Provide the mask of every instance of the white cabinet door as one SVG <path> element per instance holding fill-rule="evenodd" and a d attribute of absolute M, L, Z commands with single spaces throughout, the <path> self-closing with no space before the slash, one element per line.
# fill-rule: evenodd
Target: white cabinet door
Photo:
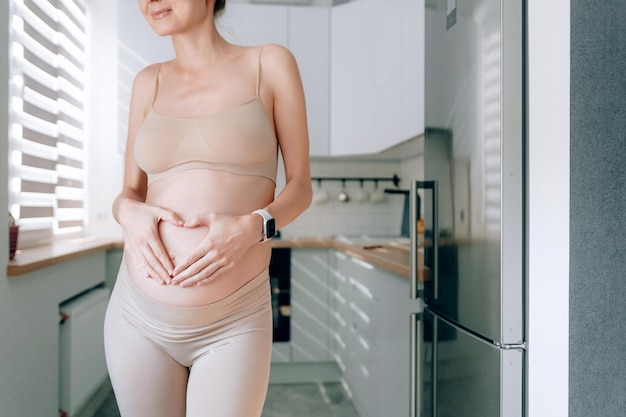
<path fill-rule="evenodd" d="M 380 6 L 377 18 L 377 33 L 375 39 L 376 70 L 374 86 L 377 105 L 376 134 L 378 150 L 382 150 L 416 136 L 424 131 L 424 84 L 423 66 L 424 46 L 424 0 L 385 0 L 385 7 Z"/>
<path fill-rule="evenodd" d="M 370 405 L 373 415 L 385 415 L 404 416 L 409 414 L 409 407 L 410 395 L 408 382 L 410 377 L 410 313 L 422 311 L 422 305 L 420 300 L 410 300 L 410 287 L 408 279 L 379 268 L 374 268 L 363 271 L 361 278 L 361 284 L 373 293 L 371 309 L 363 308 L 371 316 L 371 324 L 368 330 L 367 337 L 375 341 L 376 355 L 372 371 L 374 384 L 366 387 L 366 395 L 373 395 L 378 392 L 378 401 Z"/>
<path fill-rule="evenodd" d="M 305 93 L 310 144 L 310 155 L 315 156 L 328 156 L 330 152 L 330 56 L 330 7 L 289 7 L 289 48 L 294 55 L 298 64 Z"/>
<path fill-rule="evenodd" d="M 332 9 L 331 70 L 331 155 L 342 155 L 376 153 L 423 133 L 424 129 L 424 84 L 423 68 L 424 44 L 424 0 L 364 0 L 336 6 Z"/>
<path fill-rule="evenodd" d="M 291 253 L 291 334 L 290 338 L 292 362 L 326 362 L 330 360 L 329 345 L 330 334 L 329 325 L 329 255 L 327 249 L 293 249 Z"/>
<path fill-rule="evenodd" d="M 376 58 L 374 79 L 372 85 L 374 91 L 376 114 L 374 130 L 375 134 L 375 151 L 385 149 L 387 145 L 399 142 L 407 138 L 403 137 L 402 120 L 399 114 L 402 98 L 405 93 L 403 89 L 403 54 L 409 54 L 410 50 L 404 50 L 402 19 L 402 13 L 401 0 L 385 0 L 385 7 L 380 7 L 376 19 L 374 44 L 372 45 L 373 53 Z"/>
<path fill-rule="evenodd" d="M 354 373 L 354 361 L 352 351 L 352 320 L 350 308 L 351 296 L 351 292 L 348 280 L 352 273 L 352 265 L 350 257 L 339 251 L 331 250 L 331 256 L 330 293 L 330 323 L 331 335 L 330 350 L 331 360 L 335 360 L 342 373 L 343 379 L 350 388 L 351 377 Z"/>
<path fill-rule="evenodd" d="M 375 286 L 379 281 L 376 276 L 374 266 L 354 258 L 350 258 L 353 265 L 349 283 L 351 291 L 350 307 L 352 312 L 354 371 L 354 376 L 350 382 L 355 406 L 362 417 L 373 417 L 381 415 L 387 415 L 387 410 L 380 414 L 380 403 L 385 400 L 380 396 L 379 369 L 383 360 L 379 346 L 381 341 L 377 340 L 377 316 L 383 313 L 386 306 L 381 305 Z"/>
<path fill-rule="evenodd" d="M 401 54 L 403 72 L 402 77 L 402 93 L 400 97 L 397 116 L 400 120 L 399 124 L 402 128 L 400 141 L 422 134 L 425 130 L 424 119 L 425 115 L 424 96 L 425 40 L 425 5 L 424 0 L 402 0 L 402 13 L 398 18 L 402 25 L 401 48 L 405 53 Z"/>
<path fill-rule="evenodd" d="M 377 11 L 377 0 L 362 0 L 355 2 L 349 2 L 332 8 L 331 43 L 331 154 L 336 155 L 364 154 L 376 152 L 378 148 L 375 130 L 375 122 L 377 105 L 373 83 L 375 76 L 376 57 L 374 52 Z"/>
<path fill-rule="evenodd" d="M 343 292 L 339 298 L 345 300 L 346 310 L 342 315 L 348 323 L 344 327 L 336 326 L 337 330 L 349 338 L 344 343 L 347 347 L 343 361 L 345 365 L 344 377 L 351 391 L 355 406 L 362 417 L 377 417 L 383 415 L 403 416 L 409 414 L 409 385 L 410 313 L 422 311 L 422 301 L 409 300 L 409 281 L 405 278 L 339 252 L 334 255 L 339 260 L 334 267 L 334 274 Z"/>
<path fill-rule="evenodd" d="M 236 44 L 252 46 L 273 43 L 288 47 L 288 7 L 279 5 L 233 3 L 227 6 L 223 15 L 218 18 L 217 23 L 218 31 L 229 41 Z"/>
<path fill-rule="evenodd" d="M 287 363 L 291 362 L 291 346 L 290 342 L 274 342 L 272 346 L 272 352 L 271 363 Z"/>

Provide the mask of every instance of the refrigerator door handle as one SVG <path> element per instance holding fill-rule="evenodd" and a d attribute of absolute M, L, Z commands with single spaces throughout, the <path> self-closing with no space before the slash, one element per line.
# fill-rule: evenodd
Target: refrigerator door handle
<path fill-rule="evenodd" d="M 437 406 L 438 394 L 438 386 L 437 388 L 438 375 L 438 320 L 433 320 L 432 327 L 432 356 L 431 379 L 431 417 L 436 417 L 438 414 Z"/>
<path fill-rule="evenodd" d="M 410 317 L 410 349 L 411 353 L 410 362 L 410 417 L 421 417 L 422 411 L 422 395 L 421 395 L 423 379 L 422 374 L 422 362 L 423 358 L 422 351 L 422 340 L 423 336 L 422 313 L 413 313 Z"/>
<path fill-rule="evenodd" d="M 438 257 L 439 242 L 438 209 L 438 188 L 437 181 L 434 180 L 430 181 L 411 181 L 410 191 L 410 225 L 409 229 L 411 258 L 410 256 L 410 283 L 411 299 L 418 299 L 418 260 L 417 247 L 418 249 L 417 226 L 418 217 L 417 208 L 417 189 L 430 189 L 432 192 L 432 247 L 433 259 L 432 271 L 433 287 L 433 299 L 438 300 L 438 270 L 439 264 Z"/>

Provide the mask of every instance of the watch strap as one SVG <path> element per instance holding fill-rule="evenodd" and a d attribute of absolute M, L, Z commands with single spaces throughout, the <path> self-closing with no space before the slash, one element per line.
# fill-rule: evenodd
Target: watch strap
<path fill-rule="evenodd" d="M 263 219 L 263 230 L 262 232 L 263 236 L 260 242 L 264 242 L 271 239 L 274 236 L 268 236 L 268 222 L 273 220 L 274 219 L 272 215 L 266 210 L 262 209 L 259 209 L 254 211 L 251 213 L 260 215 Z"/>

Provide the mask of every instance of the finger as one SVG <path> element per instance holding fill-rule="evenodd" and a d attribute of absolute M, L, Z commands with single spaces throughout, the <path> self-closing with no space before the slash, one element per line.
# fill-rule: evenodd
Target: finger
<path fill-rule="evenodd" d="M 174 268 L 172 261 L 169 255 L 159 239 L 154 241 L 148 241 L 148 244 L 154 255 L 164 270 L 169 279 L 171 278 Z"/>
<path fill-rule="evenodd" d="M 179 274 L 184 279 L 189 277 L 193 274 L 200 272 L 204 268 L 211 262 L 211 254 L 210 256 L 211 248 L 209 247 L 200 247 L 194 251 L 185 259 L 181 262 L 177 262 L 177 264 L 173 270 L 172 275 L 173 277 L 177 277 Z M 195 268 L 189 269 L 194 263 L 200 263 Z M 200 261 L 204 258 L 204 262 Z"/>
<path fill-rule="evenodd" d="M 172 283 L 177 284 L 181 283 L 197 276 L 207 269 L 211 264 L 211 260 L 204 257 L 190 264 L 178 274 L 175 273 L 173 276 Z"/>
<path fill-rule="evenodd" d="M 214 280 L 216 272 L 222 267 L 221 264 L 215 263 L 211 263 L 199 272 L 195 274 L 189 278 L 185 280 L 180 282 L 179 286 L 184 288 L 196 285 L 201 281 L 208 280 L 207 283 Z"/>
<path fill-rule="evenodd" d="M 204 278 L 197 281 L 196 285 L 202 286 L 210 284 L 212 282 L 222 276 L 226 272 L 230 269 L 230 266 L 224 266 L 219 268 L 213 273 L 209 276 Z"/>
<path fill-rule="evenodd" d="M 184 226 L 189 228 L 193 228 L 201 226 L 209 226 L 209 222 L 205 220 L 203 216 L 195 216 L 190 218 L 189 218 L 184 221 Z"/>
<path fill-rule="evenodd" d="M 147 275 L 146 273 L 146 278 L 155 281 L 157 284 L 162 285 L 166 285 L 167 283 L 157 275 L 153 275 L 148 273 Z"/>
<path fill-rule="evenodd" d="M 168 283 L 172 280 L 169 273 L 164 267 L 159 259 L 155 255 L 150 245 L 146 245 L 149 247 L 143 249 L 143 254 L 144 264 L 143 268 L 149 273 L 152 278 L 157 278 L 161 281 Z"/>
<path fill-rule="evenodd" d="M 164 209 L 160 209 L 158 213 L 159 220 L 164 221 L 171 223 L 175 225 L 182 226 L 185 224 L 185 221 L 176 213 L 172 211 Z"/>
<path fill-rule="evenodd" d="M 139 265 L 146 279 L 151 279 L 161 285 L 165 284 L 165 283 L 159 276 L 155 269 L 151 267 L 149 263 L 144 260 L 139 263 Z"/>
<path fill-rule="evenodd" d="M 127 245 L 132 259 L 134 263 L 138 266 L 142 273 L 144 277 L 149 278 L 153 275 L 156 275 L 156 271 L 152 268 L 143 255 L 142 250 L 136 249 L 130 245 Z"/>

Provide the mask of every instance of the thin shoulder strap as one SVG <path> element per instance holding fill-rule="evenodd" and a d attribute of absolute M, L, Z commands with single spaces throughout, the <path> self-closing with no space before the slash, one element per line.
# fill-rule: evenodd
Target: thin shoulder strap
<path fill-rule="evenodd" d="M 258 63 L 257 73 L 256 90 L 256 96 L 260 95 L 259 94 L 260 88 L 260 84 L 261 64 L 261 56 L 263 48 L 262 44 L 259 48 Z"/>
<path fill-rule="evenodd" d="M 158 91 L 159 84 L 158 83 L 158 77 L 161 66 L 161 63 L 159 63 L 156 70 L 155 79 L 155 84 L 153 97 L 152 104 L 153 106 L 156 99 Z"/>

